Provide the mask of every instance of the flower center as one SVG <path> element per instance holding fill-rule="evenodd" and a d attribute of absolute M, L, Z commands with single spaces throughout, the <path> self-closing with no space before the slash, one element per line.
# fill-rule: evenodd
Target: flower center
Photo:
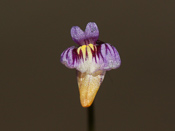
<path fill-rule="evenodd" d="M 90 61 L 91 59 L 92 61 L 92 55 L 93 57 L 92 53 L 95 49 L 96 51 L 96 46 L 92 44 L 87 44 L 89 45 L 84 45 L 80 46 L 77 50 L 78 55 L 82 58 L 83 58 L 84 62 L 88 57 Z"/>

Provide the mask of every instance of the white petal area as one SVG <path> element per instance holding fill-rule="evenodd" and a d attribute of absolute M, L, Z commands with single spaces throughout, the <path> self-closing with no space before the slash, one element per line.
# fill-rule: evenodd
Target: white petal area
<path fill-rule="evenodd" d="M 81 54 L 82 58 L 80 60 L 79 58 L 79 63 L 76 69 L 81 72 L 83 73 L 85 72 L 89 74 L 93 73 L 101 68 L 101 64 L 97 61 L 99 61 L 97 56 L 93 57 L 92 51 L 95 51 L 96 49 L 96 47 L 92 44 L 88 44 L 90 45 L 84 45 L 80 47 L 77 49 L 77 53 L 80 54 L 81 51 L 82 55 Z M 87 53 L 87 57 L 86 55 Z"/>
<path fill-rule="evenodd" d="M 100 69 L 101 67 L 101 65 L 96 63 L 94 57 L 93 59 L 89 60 L 91 59 L 84 60 L 86 61 L 80 60 L 79 66 L 78 64 L 77 69 L 78 70 L 83 73 L 86 72 L 90 74 Z"/>

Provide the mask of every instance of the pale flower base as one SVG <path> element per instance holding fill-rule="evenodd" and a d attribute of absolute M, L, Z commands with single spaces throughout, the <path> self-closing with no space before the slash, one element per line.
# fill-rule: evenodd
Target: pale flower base
<path fill-rule="evenodd" d="M 94 73 L 88 74 L 85 72 L 86 73 L 82 73 L 78 71 L 77 72 L 77 79 L 79 88 L 80 98 L 81 105 L 84 107 L 90 107 L 93 102 L 96 95 L 103 80 L 105 75 L 106 71 L 99 70 L 101 71 L 98 71 Z"/>

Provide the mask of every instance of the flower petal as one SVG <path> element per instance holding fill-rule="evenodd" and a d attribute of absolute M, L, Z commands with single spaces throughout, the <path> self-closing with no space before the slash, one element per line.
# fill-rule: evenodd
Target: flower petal
<path fill-rule="evenodd" d="M 115 47 L 107 43 L 103 44 L 101 44 L 100 52 L 103 58 L 103 65 L 101 67 L 102 70 L 107 70 L 107 71 L 109 70 L 118 68 L 121 64 L 121 60 L 118 52 Z"/>
<path fill-rule="evenodd" d="M 83 32 L 80 27 L 76 26 L 73 26 L 71 29 L 71 34 L 73 41 L 80 45 L 83 45 L 84 42 L 83 42 L 86 37 L 85 36 L 84 30 Z"/>
<path fill-rule="evenodd" d="M 60 58 L 61 63 L 65 65 L 66 67 L 71 68 L 76 68 L 78 64 L 78 60 L 76 50 L 77 49 L 73 46 L 69 48 L 64 51 L 63 52 L 61 55 L 61 60 Z"/>
<path fill-rule="evenodd" d="M 91 40 L 90 42 L 93 41 L 91 42 L 96 42 L 98 39 L 99 35 L 99 31 L 97 26 L 95 22 L 89 22 L 86 27 L 85 31 L 86 39 Z"/>

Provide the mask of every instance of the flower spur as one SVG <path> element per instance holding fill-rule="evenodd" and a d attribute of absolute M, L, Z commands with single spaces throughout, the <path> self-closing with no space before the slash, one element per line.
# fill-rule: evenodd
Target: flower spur
<path fill-rule="evenodd" d="M 90 107 L 93 102 L 99 88 L 104 78 L 106 71 L 110 71 L 109 70 L 118 68 L 121 64 L 121 62 L 119 54 L 115 47 L 109 44 L 98 40 L 99 35 L 99 31 L 97 25 L 93 22 L 89 22 L 86 27 L 85 31 L 83 31 L 77 26 L 73 26 L 71 29 L 71 34 L 73 41 L 77 43 L 80 46 L 77 48 L 73 46 L 65 50 L 61 55 L 61 63 L 65 65 L 66 67 L 71 68 L 75 68 L 77 71 L 77 79 L 79 88 L 80 98 L 81 105 L 84 107 Z"/>

